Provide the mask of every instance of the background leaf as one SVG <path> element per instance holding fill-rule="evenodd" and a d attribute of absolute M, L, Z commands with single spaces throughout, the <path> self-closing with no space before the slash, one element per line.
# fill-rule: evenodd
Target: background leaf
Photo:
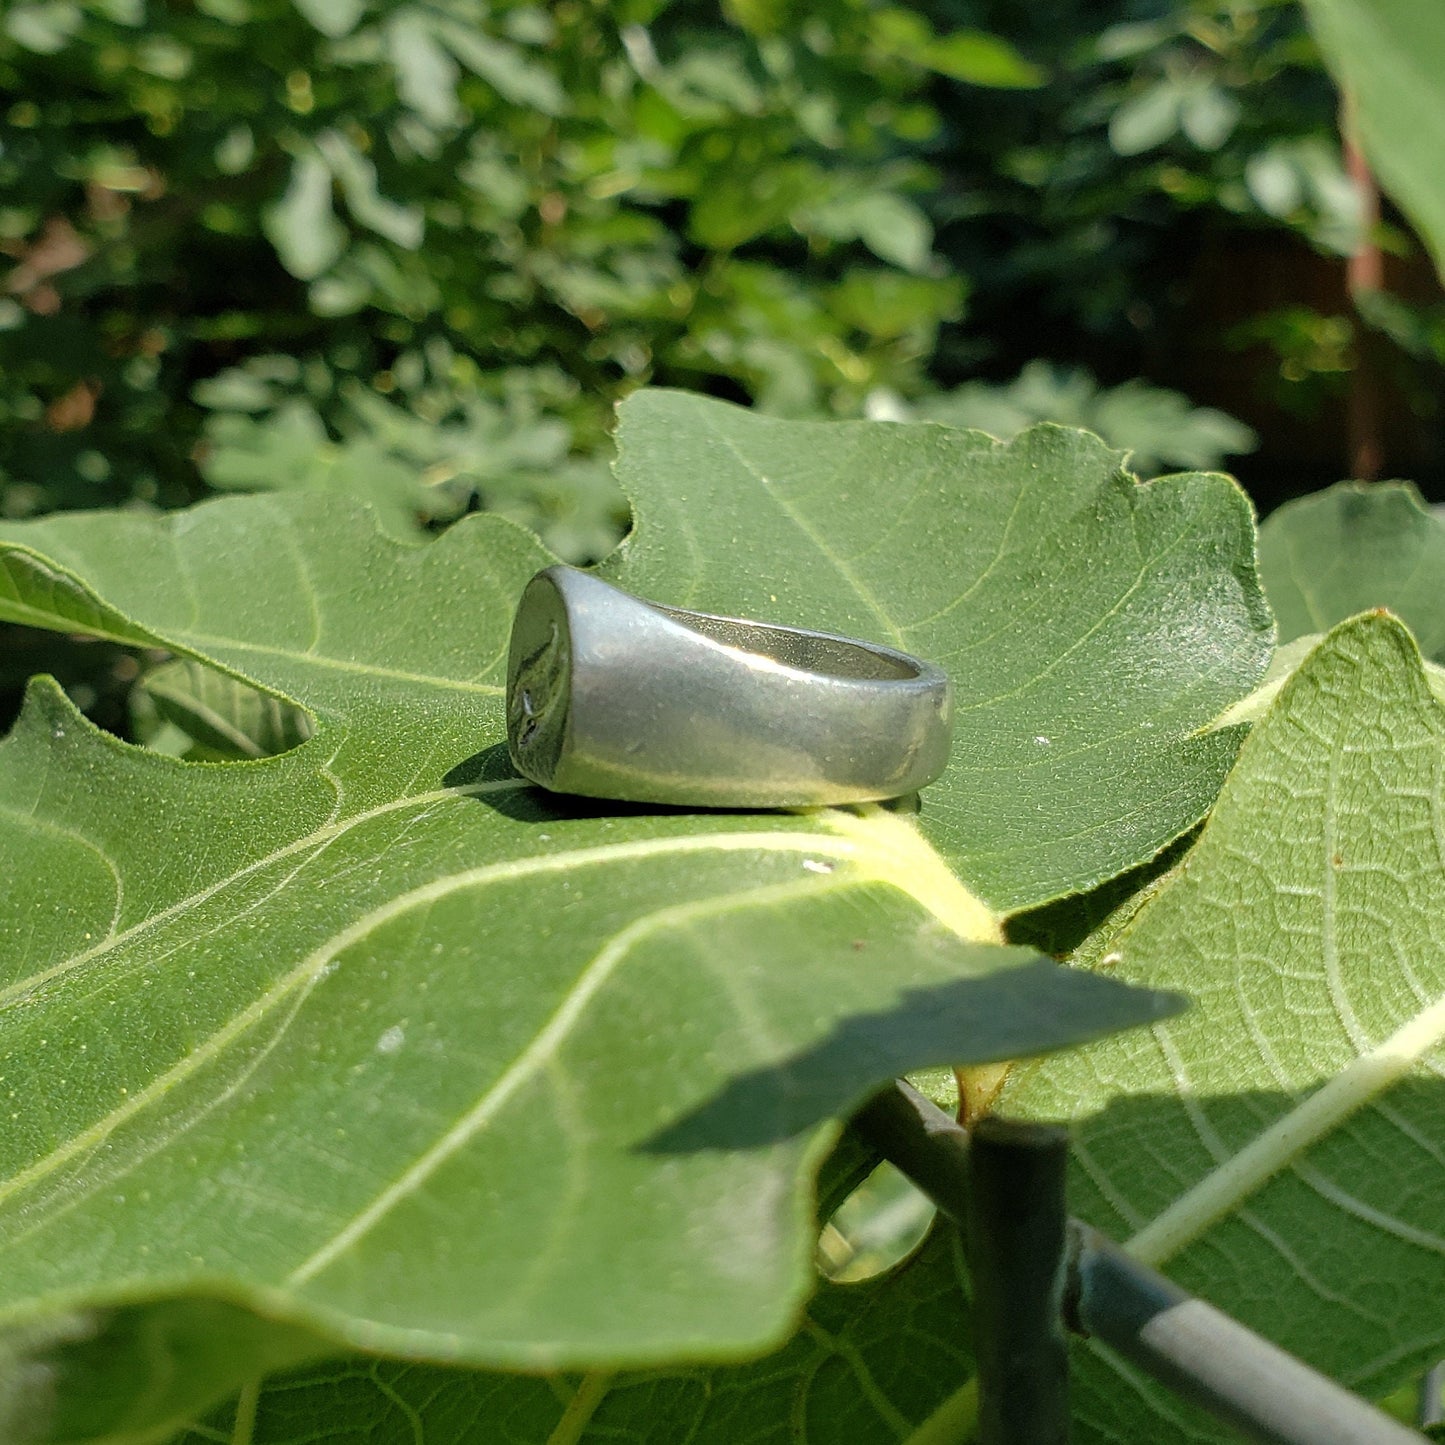
<path fill-rule="evenodd" d="M 262 223 L 285 268 L 300 279 L 311 279 L 321 274 L 342 254 L 346 243 L 346 230 L 335 218 L 331 196 L 332 178 L 330 170 L 320 155 L 307 151 L 295 157 L 288 186 L 282 198 L 263 213 Z"/>
<path fill-rule="evenodd" d="M 159 718 L 184 732 L 201 750 L 199 756 L 214 759 L 255 759 L 284 752 L 305 742 L 313 733 L 311 720 L 300 708 L 187 658 L 161 665 L 143 675 L 138 686 L 144 697 L 152 703 Z"/>
<path fill-rule="evenodd" d="M 338 38 L 347 34 L 353 29 L 365 10 L 365 0 L 294 0 L 296 7 L 319 31 L 331 38 Z"/>
<path fill-rule="evenodd" d="M 1270 516 L 1259 530 L 1260 575 L 1278 622 L 1281 642 L 1320 632 L 1368 608 L 1385 607 L 1402 617 L 1413 630 L 1427 659 L 1445 662 L 1445 521 L 1425 507 L 1413 485 L 1398 483 L 1341 483 L 1327 491 L 1286 504 Z"/>
<path fill-rule="evenodd" d="M 836 198 L 808 208 L 802 218 L 807 228 L 838 239 L 858 238 L 878 257 L 908 271 L 919 272 L 926 268 L 932 250 L 933 232 L 926 215 L 914 204 L 901 197 L 885 192 L 873 192 Z"/>
<path fill-rule="evenodd" d="M 1438 268 L 1445 270 L 1445 189 L 1440 184 L 1439 157 L 1445 146 L 1445 100 L 1437 80 L 1445 64 L 1445 35 L 1432 0 L 1304 0 L 1312 27 L 1344 92 L 1354 102 L 1361 141 L 1382 184 L 1409 217 L 1432 252 Z"/>
<path fill-rule="evenodd" d="M 1087 371 L 1039 362 L 1031 362 L 1009 383 L 970 382 L 907 409 L 907 417 L 968 429 L 980 429 L 1006 441 L 1034 423 L 1049 421 L 1094 432 L 1110 446 L 1126 453 L 1129 468 L 1146 479 L 1168 469 L 1218 470 L 1226 457 L 1254 450 L 1260 440 L 1251 429 L 1215 409 L 1193 407 L 1182 394 L 1133 381 L 1102 389 Z"/>
<path fill-rule="evenodd" d="M 294 0 L 297 9 L 321 32 L 331 38 L 338 38 L 347 34 L 353 29 L 365 10 L 365 0 Z"/>
<path fill-rule="evenodd" d="M 217 1395 L 253 1382 L 260 1374 L 290 1369 L 330 1352 L 324 1339 L 214 1299 L 180 1299 L 112 1311 L 73 1313 L 0 1336 L 0 1363 L 5 1383 L 0 1393 L 0 1428 L 14 1445 L 35 1445 L 39 1441 L 84 1445 L 161 1445 L 208 1410 Z"/>
<path fill-rule="evenodd" d="M 434 34 L 429 15 L 421 7 L 405 6 L 388 21 L 386 33 L 390 57 L 396 69 L 399 98 L 428 122 L 437 127 L 449 127 L 462 119 L 456 91 L 460 70 L 454 58 Z"/>
<path fill-rule="evenodd" d="M 833 4 L 818 30 L 771 1 L 554 13 L 554 6 L 328 0 L 207 0 L 209 10 L 112 0 L 8 6 L 4 21 L 41 44 L 35 50 L 0 32 L 13 131 L 0 158 L 5 284 L 0 313 L 0 516 L 109 505 L 179 506 L 203 495 L 230 450 L 259 450 L 209 426 L 208 383 L 233 370 L 273 368 L 260 426 L 297 403 L 314 411 L 332 442 L 390 451 L 394 434 L 358 394 L 435 434 L 466 423 L 477 406 L 508 411 L 503 439 L 539 422 L 565 435 L 566 483 L 558 466 L 485 466 L 421 459 L 434 489 L 425 520 L 450 520 L 474 505 L 526 520 L 571 561 L 592 562 L 616 542 L 624 521 L 604 478 L 612 403 L 647 381 L 751 401 L 781 416 L 890 416 L 974 380 L 1015 376 L 1042 351 L 1112 380 L 1136 374 L 1251 419 L 1271 449 L 1245 476 L 1263 501 L 1339 470 L 1345 377 L 1361 354 L 1358 322 L 1329 300 L 1339 275 L 1298 243 L 1349 250 L 1359 229 L 1334 130 L 1336 99 L 1297 7 L 1260 0 L 1160 0 L 1146 24 L 1122 25 L 1129 0 L 999 10 L 996 36 L 900 5 Z M 1429 295 L 1401 278 L 1382 375 L 1407 378 L 1408 424 L 1386 427 L 1388 467 L 1426 476 L 1437 455 L 1444 333 Z M 1186 75 L 1171 137 L 1141 161 L 1108 146 L 1108 120 L 1141 92 Z M 1110 442 L 1150 454 L 1185 430 L 1134 405 Z M 332 479 L 374 499 L 361 465 Z M 1193 431 L 1207 450 L 1228 438 L 1196 416 Z M 1230 282 L 1241 266 L 1260 279 L 1246 295 Z M 1050 411 L 1042 420 L 1104 425 Z"/>

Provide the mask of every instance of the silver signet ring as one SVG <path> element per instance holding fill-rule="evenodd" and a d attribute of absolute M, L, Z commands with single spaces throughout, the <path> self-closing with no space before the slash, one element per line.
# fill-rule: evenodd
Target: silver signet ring
<path fill-rule="evenodd" d="M 834 635 L 676 609 L 640 600 L 589 574 L 559 564 L 537 573 L 522 594 L 513 625 L 508 662 L 507 725 L 511 762 L 524 777 L 555 791 L 605 798 L 686 806 L 781 807 L 840 804 L 890 798 L 913 792 L 938 777 L 947 763 L 951 733 L 951 685 L 942 669 L 898 651 Z"/>

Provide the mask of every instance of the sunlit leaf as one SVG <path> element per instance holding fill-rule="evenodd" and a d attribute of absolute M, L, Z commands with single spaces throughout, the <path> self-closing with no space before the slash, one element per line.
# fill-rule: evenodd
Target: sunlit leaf
<path fill-rule="evenodd" d="M 1005 1112 L 1077 1121 L 1071 1206 L 1145 1260 L 1351 1387 L 1375 1396 L 1395 1387 L 1445 1351 L 1445 1195 L 1438 1139 L 1445 1124 L 1445 944 L 1445 882 L 1440 835 L 1445 754 L 1445 709 L 1427 688 L 1414 642 L 1396 620 L 1371 615 L 1340 626 L 1311 654 L 1252 733 L 1197 846 L 1151 899 L 1093 952 L 1114 977 L 1188 990 L 1196 1008 L 1143 1034 L 1016 1070 L 999 1104 Z M 1081 1439 L 1181 1439 L 1182 1406 L 1099 1352 L 1084 1375 Z M 1233 1438 L 1190 1418 L 1193 1439 Z"/>
<path fill-rule="evenodd" d="M 931 657 L 951 672 L 956 700 L 954 759 L 945 778 L 925 795 L 921 826 L 975 892 L 1007 912 L 1085 888 L 1153 855 L 1206 811 L 1233 757 L 1235 740 L 1196 732 L 1257 682 L 1272 650 L 1272 625 L 1253 576 L 1253 525 L 1243 495 L 1222 476 L 1182 475 L 1140 486 L 1121 469 L 1121 457 L 1087 434 L 1042 426 L 1004 446 L 983 435 L 919 425 L 786 423 L 676 393 L 653 392 L 628 402 L 621 431 L 619 477 L 639 508 L 638 528 L 606 570 L 644 594 L 679 605 L 708 604 L 735 615 L 831 628 Z"/>
<path fill-rule="evenodd" d="M 365 0 L 292 0 L 298 9 L 320 32 L 335 39 L 348 34 L 353 30 L 365 9 Z"/>
<path fill-rule="evenodd" d="M 77 515 L 1 530 L 0 613 L 16 621 L 170 650 L 296 702 L 315 734 L 281 755 L 225 765 L 180 763 L 97 735 L 52 686 L 37 682 L 0 757 L 0 841 L 13 887 L 1 900 L 0 1053 L 15 1115 L 0 1193 L 6 1321 L 66 1308 L 216 1294 L 354 1346 L 497 1366 L 603 1366 L 755 1353 L 783 1343 L 813 1283 L 810 1179 L 846 1111 L 882 1080 L 911 1067 L 1027 1056 L 1161 1016 L 1179 1003 L 999 946 L 1001 908 L 1057 895 L 1147 857 L 1206 808 L 1236 742 L 1191 733 L 1257 677 L 1270 636 L 1251 568 L 1248 504 L 1223 478 L 1180 478 L 1139 488 L 1095 439 L 1046 428 L 1010 446 L 926 426 L 790 426 L 684 396 L 640 396 L 627 406 L 621 474 L 637 500 L 638 532 L 607 571 L 644 596 L 903 643 L 952 667 L 960 693 L 957 764 L 911 814 L 875 807 L 794 815 L 658 812 L 547 799 L 511 775 L 501 743 L 501 676 L 512 604 L 546 554 L 529 535 L 495 518 L 471 517 L 427 546 L 388 541 L 368 516 L 318 494 L 232 500 L 172 516 Z"/>

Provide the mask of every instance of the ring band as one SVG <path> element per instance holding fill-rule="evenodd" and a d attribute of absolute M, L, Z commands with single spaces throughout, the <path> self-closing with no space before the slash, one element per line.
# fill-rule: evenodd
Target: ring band
<path fill-rule="evenodd" d="M 947 764 L 951 732 L 950 684 L 943 670 L 899 651 L 830 634 L 698 613 L 645 602 L 577 569 L 557 565 L 538 572 L 523 592 L 513 625 L 508 662 L 507 721 L 510 756 L 521 775 L 554 791 L 639 802 L 716 807 L 792 807 L 870 801 L 910 794 L 936 778 Z"/>

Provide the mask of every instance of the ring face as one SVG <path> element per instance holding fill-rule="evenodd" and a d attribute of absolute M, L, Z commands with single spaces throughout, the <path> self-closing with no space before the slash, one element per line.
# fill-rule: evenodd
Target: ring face
<path fill-rule="evenodd" d="M 555 791 L 641 802 L 713 807 L 790 807 L 879 800 L 915 791 L 940 775 L 948 759 L 951 731 L 951 688 L 942 670 L 898 651 L 830 634 L 714 616 L 645 602 L 577 569 L 556 565 L 535 575 L 519 601 L 508 653 L 507 738 L 513 764 L 524 777 Z"/>
<path fill-rule="evenodd" d="M 530 778 L 555 774 L 560 762 L 570 710 L 571 642 L 566 613 L 558 593 L 535 587 L 535 581 L 524 595 L 527 605 L 519 608 L 513 627 L 509 651 L 507 710 L 509 749 L 515 764 Z M 518 759 L 527 760 L 524 769 Z"/>

